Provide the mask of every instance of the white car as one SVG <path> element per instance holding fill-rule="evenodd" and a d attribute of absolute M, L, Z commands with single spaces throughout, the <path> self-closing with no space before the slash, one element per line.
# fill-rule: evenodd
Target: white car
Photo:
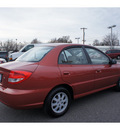
<path fill-rule="evenodd" d="M 23 47 L 20 51 L 12 53 L 9 54 L 8 59 L 10 61 L 14 61 L 15 60 L 25 52 L 29 50 L 34 47 L 40 46 L 41 44 L 42 43 L 38 44 L 39 43 L 35 44 L 29 44 Z"/>
<path fill-rule="evenodd" d="M 5 63 L 6 63 L 6 60 L 2 58 L 0 58 L 0 64 Z"/>

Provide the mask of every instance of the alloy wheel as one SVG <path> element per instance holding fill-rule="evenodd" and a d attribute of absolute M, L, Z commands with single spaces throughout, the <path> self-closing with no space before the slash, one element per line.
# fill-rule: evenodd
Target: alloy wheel
<path fill-rule="evenodd" d="M 67 108 L 68 104 L 68 95 L 67 97 L 66 93 L 62 92 L 57 92 L 59 93 L 55 94 L 55 97 L 54 95 L 51 101 L 51 107 L 54 112 L 59 114 L 60 113 L 61 113 Z"/>

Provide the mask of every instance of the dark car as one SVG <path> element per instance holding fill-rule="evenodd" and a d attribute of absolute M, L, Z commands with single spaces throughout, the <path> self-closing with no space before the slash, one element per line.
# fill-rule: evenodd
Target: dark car
<path fill-rule="evenodd" d="M 8 60 L 8 52 L 4 51 L 0 51 L 0 58 L 2 58 L 6 60 L 7 62 Z"/>
<path fill-rule="evenodd" d="M 110 50 L 106 51 L 106 53 L 109 57 L 113 58 L 120 59 L 120 50 L 117 50 L 113 49 L 115 50 Z"/>
<path fill-rule="evenodd" d="M 50 115 L 57 117 L 65 114 L 69 107 L 71 102 L 71 100 L 79 98 L 99 91 L 109 88 L 114 87 L 120 91 L 120 64 L 117 64 L 115 60 L 110 58 L 105 54 L 99 50 L 93 47 L 85 45 L 75 44 L 47 44 L 45 45 L 41 45 L 40 47 L 36 47 L 26 52 L 22 55 L 15 61 L 6 63 L 0 65 L 0 101 L 5 104 L 11 107 L 18 108 L 26 108 L 41 107 L 43 106 L 45 111 Z"/>

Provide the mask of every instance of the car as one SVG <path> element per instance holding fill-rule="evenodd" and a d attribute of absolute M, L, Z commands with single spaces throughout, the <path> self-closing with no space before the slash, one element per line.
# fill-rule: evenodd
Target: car
<path fill-rule="evenodd" d="M 33 48 L 34 47 L 36 47 L 40 45 L 42 43 L 39 43 L 35 44 L 28 44 L 26 45 L 21 49 L 17 52 L 11 53 L 9 54 L 8 59 L 10 61 L 14 61 L 15 60 L 24 53 L 29 50 Z"/>
<path fill-rule="evenodd" d="M 6 60 L 4 58 L 0 58 L 0 64 L 5 63 L 6 63 Z"/>
<path fill-rule="evenodd" d="M 0 65 L 0 101 L 8 106 L 21 109 L 26 108 L 30 108 L 43 107 L 45 112 L 50 116 L 57 117 L 61 116 L 66 113 L 70 106 L 72 100 L 94 93 L 105 89 L 113 87 L 120 92 L 120 64 L 117 63 L 115 59 L 112 59 L 106 55 L 106 54 L 94 47 L 85 45 L 75 44 L 50 44 L 52 43 L 35 47 L 28 51 L 19 57 L 16 61 L 6 63 Z"/>
<path fill-rule="evenodd" d="M 8 61 L 8 52 L 6 51 L 0 51 L 0 58 L 2 58 L 6 60 L 4 61 Z"/>
<path fill-rule="evenodd" d="M 109 50 L 105 52 L 106 54 L 112 58 L 120 59 L 120 50 L 114 49 L 113 50 Z"/>

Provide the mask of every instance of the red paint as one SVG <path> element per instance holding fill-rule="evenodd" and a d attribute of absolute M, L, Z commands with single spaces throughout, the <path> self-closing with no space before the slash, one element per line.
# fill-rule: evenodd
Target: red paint
<path fill-rule="evenodd" d="M 69 86 L 72 88 L 73 92 L 73 97 L 76 98 L 80 97 L 99 91 L 115 86 L 120 76 L 120 66 L 119 64 L 107 65 L 94 65 L 90 64 L 82 65 L 58 64 L 58 60 L 60 52 L 65 48 L 71 46 L 81 47 L 83 45 L 73 44 L 63 44 L 59 45 L 53 44 L 48 45 L 51 46 L 55 46 L 41 61 L 37 62 L 22 62 L 16 61 L 7 63 L 0 65 L 0 74 L 2 74 L 2 81 L 0 84 L 0 101 L 7 105 L 15 108 L 19 108 L 42 107 L 44 103 L 46 97 L 49 93 L 50 91 L 56 87 L 59 87 L 59 85 Z M 21 76 L 24 78 L 25 79 L 15 84 L 12 84 L 8 82 L 8 78 L 21 78 Z M 25 78 L 24 77 L 27 75 L 27 78 Z"/>

